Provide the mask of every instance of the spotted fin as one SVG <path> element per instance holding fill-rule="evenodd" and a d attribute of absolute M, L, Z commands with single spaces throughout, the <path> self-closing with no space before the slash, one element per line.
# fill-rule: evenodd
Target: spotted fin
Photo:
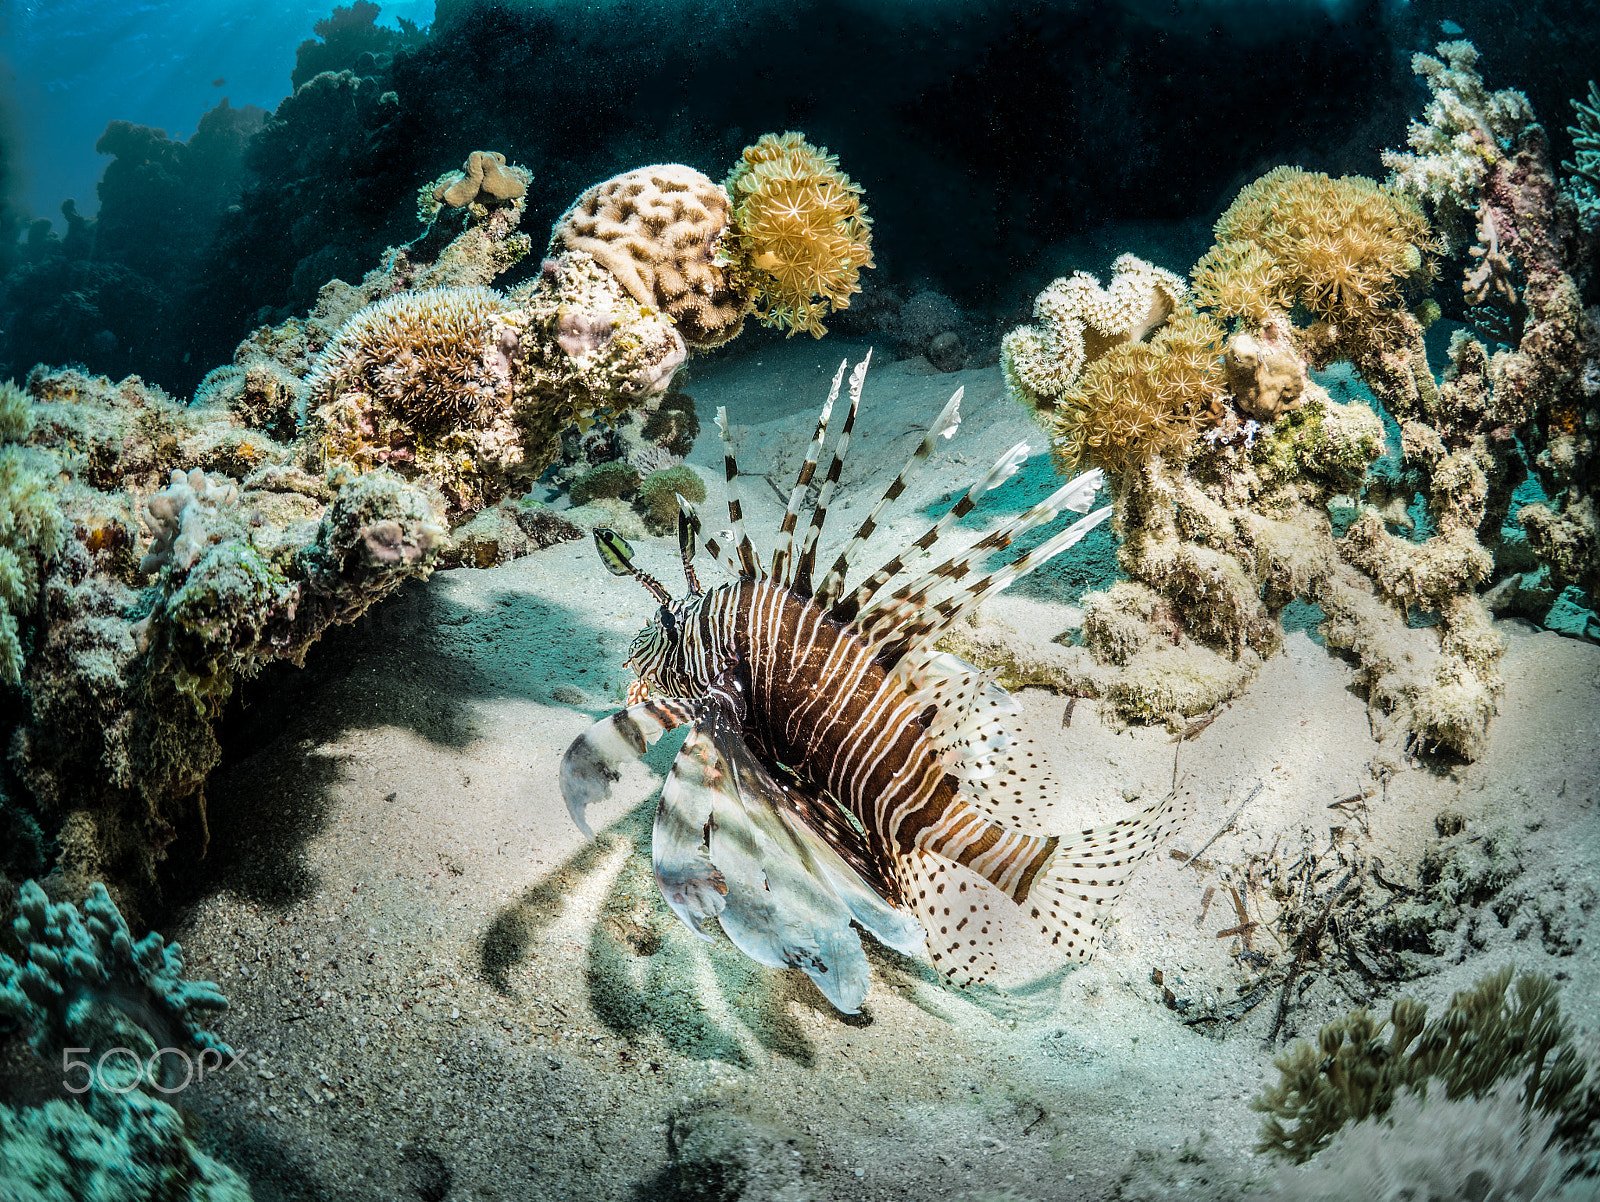
<path fill-rule="evenodd" d="M 560 788 L 570 816 L 587 838 L 595 837 L 584 816 L 589 805 L 609 796 L 612 783 L 619 779 L 618 764 L 640 758 L 661 735 L 693 719 L 697 703 L 674 698 L 656 698 L 621 710 L 595 723 L 569 746 L 560 766 Z"/>
<path fill-rule="evenodd" d="M 975 780 L 993 776 L 998 770 L 998 758 L 1017 741 L 1011 725 L 1021 713 L 1019 702 L 995 683 L 991 675 L 949 653 L 931 652 L 904 659 L 895 669 L 918 709 L 927 708 L 926 737 L 941 751 L 946 771 L 959 780 Z"/>
<path fill-rule="evenodd" d="M 852 919 L 892 947 L 919 947 L 922 935 L 912 919 L 880 898 L 826 842 L 796 817 L 784 789 L 745 745 L 734 719 L 710 707 L 692 727 L 663 792 L 663 805 L 678 815 L 674 824 L 684 831 L 701 821 L 696 894 L 673 909 L 701 934 L 712 911 L 731 941 L 755 961 L 773 967 L 797 967 L 806 972 L 832 1004 L 845 1013 L 858 1013 L 870 982 L 869 968 Z M 707 896 L 705 881 L 717 896 Z"/>
<path fill-rule="evenodd" d="M 1083 830 L 1074 842 L 1061 846 L 1037 879 L 1022 904 L 1057 949 L 1069 957 L 1087 960 L 1111 915 L 1112 910 L 1136 867 L 1195 807 L 1192 793 L 1171 794 L 1139 815 L 1105 826 Z"/>
<path fill-rule="evenodd" d="M 938 856 L 915 849 L 899 858 L 908 898 L 922 924 L 927 952 L 935 968 L 954 983 L 963 987 L 985 983 L 998 967 L 997 952 L 1002 943 L 996 923 L 998 914 L 990 908 L 999 895 L 980 888 L 977 876 Z"/>

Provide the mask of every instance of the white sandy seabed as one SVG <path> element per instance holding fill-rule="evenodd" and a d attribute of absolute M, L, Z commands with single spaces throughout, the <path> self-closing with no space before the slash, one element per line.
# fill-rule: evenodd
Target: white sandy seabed
<path fill-rule="evenodd" d="M 1141 1196 L 1152 1179 L 1180 1197 L 1215 1177 L 1266 1171 L 1248 1101 L 1277 1076 L 1267 1043 L 1280 990 L 1219 1031 L 1187 1019 L 1238 998 L 1252 978 L 1220 931 L 1237 926 L 1217 874 L 1280 840 L 1329 839 L 1330 803 L 1360 791 L 1385 764 L 1394 769 L 1384 799 L 1370 801 L 1363 850 L 1409 881 L 1440 810 L 1520 825 L 1524 888 L 1565 891 L 1580 924 L 1555 955 L 1524 925 L 1480 921 L 1463 960 L 1440 957 L 1439 971 L 1376 993 L 1353 973 L 1321 973 L 1288 1010 L 1284 1034 L 1306 1036 L 1368 996 L 1383 1014 L 1398 987 L 1437 1008 L 1486 972 L 1512 961 L 1562 978 L 1564 1010 L 1583 1033 L 1600 1028 L 1593 866 L 1600 858 L 1594 806 L 1600 770 L 1600 648 L 1506 621 L 1505 689 L 1486 753 L 1476 764 L 1430 769 L 1375 743 L 1348 665 L 1299 632 L 1209 729 L 1180 746 L 1164 728 L 1122 728 L 1085 699 L 1063 727 L 1064 697 L 1024 691 L 1025 722 L 1054 767 L 1067 829 L 1125 817 L 1166 791 L 1177 762 L 1201 809 L 1135 877 L 1108 942 L 1091 963 L 1068 971 L 1017 931 L 1005 989 L 946 990 L 927 966 L 873 947 L 874 983 L 861 1017 L 838 1015 L 802 974 L 758 968 L 725 942 L 699 942 L 665 911 L 648 872 L 648 822 L 677 739 L 664 740 L 591 819 L 603 834 L 587 844 L 566 817 L 556 771 L 569 741 L 620 700 L 627 644 L 653 607 L 635 583 L 607 575 L 585 539 L 495 569 L 442 572 L 316 648 L 305 672 L 283 671 L 252 686 L 227 764 L 208 789 L 213 836 L 192 907 L 177 928 L 195 976 L 215 977 L 233 1002 L 219 1029 L 247 1061 L 186 1095 L 209 1146 L 250 1174 L 258 1199 L 1101 1198 Z M 869 568 L 923 528 L 924 510 L 1037 429 L 1004 396 L 997 367 L 939 376 L 915 360 L 871 373 L 832 537 L 851 531 L 956 385 L 966 386 L 962 431 L 939 452 L 866 559 Z M 798 340 L 699 369 L 691 385 L 705 428 L 690 460 L 709 484 L 708 516 L 723 502 L 715 408 L 726 404 L 737 428 L 749 531 L 767 546 L 782 504 L 766 473 L 791 472 L 840 356 L 862 348 Z M 1066 605 L 1002 597 L 988 612 L 1047 641 L 1074 621 Z M 1258 781 L 1264 787 L 1196 870 L 1168 854 L 1201 847 Z M 676 540 L 642 540 L 646 570 L 677 585 Z M 1163 1004 L 1167 987 L 1190 1002 L 1184 1013 Z M 1014 510 L 1003 489 L 989 496 L 996 514 Z M 675 1157 L 700 1167 L 674 1176 Z"/>

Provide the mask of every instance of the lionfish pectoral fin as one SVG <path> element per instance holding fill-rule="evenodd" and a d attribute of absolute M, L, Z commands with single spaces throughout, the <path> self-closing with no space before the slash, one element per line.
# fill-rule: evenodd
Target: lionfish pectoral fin
<path fill-rule="evenodd" d="M 657 698 L 629 707 L 596 722 L 570 745 L 563 758 L 560 770 L 560 788 L 570 816 L 585 836 L 591 839 L 595 837 L 586 820 L 587 806 L 609 796 L 612 784 L 619 779 L 618 765 L 628 760 L 640 758 L 662 734 L 693 719 L 696 703 L 675 698 Z"/>
<path fill-rule="evenodd" d="M 743 741 L 732 715 L 709 713 L 693 725 L 671 775 L 675 806 L 684 814 L 684 826 L 705 816 L 696 833 L 703 830 L 704 870 L 718 874 L 720 908 L 715 915 L 731 942 L 750 958 L 769 967 L 800 967 L 830 1002 L 844 1013 L 858 1013 L 870 980 L 869 966 L 852 922 L 858 906 L 874 925 L 896 938 L 894 924 L 859 895 L 870 891 L 854 872 L 793 814 L 786 812 L 783 788 Z M 850 898 L 841 897 L 840 880 Z"/>
<path fill-rule="evenodd" d="M 707 844 L 712 808 L 711 790 L 706 781 L 710 774 L 697 750 L 697 734 L 705 720 L 704 716 L 696 722 L 672 766 L 662 790 L 652 833 L 652 864 L 661 895 L 678 918 L 696 934 L 710 942 L 712 926 L 724 908 L 727 885 L 724 875 L 712 863 Z"/>
<path fill-rule="evenodd" d="M 1083 830 L 1073 843 L 1059 847 L 1048 865 L 1041 871 L 1021 905 L 1040 925 L 1040 930 L 1063 955 L 1082 960 L 1089 958 L 1134 870 L 1194 808 L 1192 793 L 1171 794 L 1139 815 L 1110 825 Z"/>

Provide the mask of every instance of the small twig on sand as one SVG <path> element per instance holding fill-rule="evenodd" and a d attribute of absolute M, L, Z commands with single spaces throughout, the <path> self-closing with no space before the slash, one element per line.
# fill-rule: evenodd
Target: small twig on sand
<path fill-rule="evenodd" d="M 1076 703 L 1078 699 L 1076 696 L 1069 698 L 1064 710 L 1062 722 L 1062 729 L 1066 729 L 1070 727 Z"/>
<path fill-rule="evenodd" d="M 1209 847 L 1232 828 L 1244 809 L 1264 788 L 1263 782 L 1258 782 L 1255 786 L 1218 831 L 1190 856 L 1188 863 L 1195 863 Z"/>
<path fill-rule="evenodd" d="M 1310 951 L 1319 945 L 1335 905 L 1346 889 L 1355 874 L 1353 867 L 1333 890 L 1315 922 L 1301 933 L 1294 960 L 1286 977 L 1273 1024 L 1266 1041 L 1269 1047 L 1274 1045 L 1287 1014 L 1290 991 L 1298 976 Z"/>

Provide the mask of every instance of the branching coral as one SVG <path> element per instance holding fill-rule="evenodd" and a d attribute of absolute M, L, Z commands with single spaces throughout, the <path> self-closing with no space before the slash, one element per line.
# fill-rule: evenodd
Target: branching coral
<path fill-rule="evenodd" d="M 15 931 L 25 956 L 21 964 L 0 952 L 0 1013 L 30 1029 L 34 1050 L 53 1060 L 65 1047 L 88 1056 L 78 1064 L 92 1068 L 83 1108 L 63 1100 L 21 1111 L 0 1105 L 0 1195 L 28 1202 L 91 1198 L 125 1202 L 158 1197 L 203 1202 L 248 1202 L 250 1191 L 237 1173 L 201 1153 L 188 1138 L 183 1118 L 167 1104 L 146 1094 L 144 1089 L 173 1090 L 179 1053 L 198 1052 L 201 1066 L 220 1069 L 234 1053 L 226 1043 L 200 1025 L 206 1015 L 226 1009 L 227 1002 L 213 983 L 184 980 L 182 951 L 153 931 L 137 942 L 103 886 L 95 886 L 80 912 L 70 904 L 52 905 L 36 882 L 21 887 Z"/>
<path fill-rule="evenodd" d="M 872 266 L 870 227 L 859 187 L 838 169 L 837 158 L 807 142 L 802 133 L 767 134 L 747 148 L 723 185 L 732 204 L 732 231 L 726 250 L 760 320 L 793 333 L 804 330 L 819 338 L 825 331 L 820 319 L 826 311 L 848 308 L 850 296 L 859 291 L 859 269 Z"/>
<path fill-rule="evenodd" d="M 156 1198 L 178 1202 L 251 1202 L 248 1183 L 232 1169 L 202 1152 L 190 1139 L 182 1114 L 164 1102 L 137 1091 L 122 1095 L 96 1089 L 82 1108 L 59 1099 L 34 1108 L 13 1109 L 0 1103 L 0 1195 L 22 1202 L 69 1202 L 91 1198 L 101 1202 L 144 1202 Z"/>
<path fill-rule="evenodd" d="M 130 1046 L 145 1073 L 150 1054 L 160 1048 L 206 1049 L 231 1058 L 233 1049 L 201 1024 L 228 1006 L 214 982 L 184 980 L 181 948 L 152 931 L 136 943 L 122 915 L 102 884 L 96 884 L 83 904 L 82 915 L 71 903 L 51 904 L 42 888 L 30 880 L 21 889 L 14 929 L 24 957 L 20 963 L 0 952 L 0 1014 L 32 1029 L 32 1047 L 42 1056 L 53 1057 L 64 1047 L 77 1046 L 97 1056 L 115 1046 Z"/>
<path fill-rule="evenodd" d="M 1439 58 L 1417 53 L 1412 60 L 1413 71 L 1426 81 L 1433 95 L 1420 121 L 1412 120 L 1407 131 L 1411 152 L 1383 152 L 1383 163 L 1391 172 L 1391 186 L 1416 201 L 1432 204 L 1447 249 L 1456 253 L 1469 239 L 1470 222 L 1489 169 L 1502 158 L 1533 121 L 1532 109 L 1523 93 L 1509 90 L 1489 93 L 1475 69 L 1479 54 L 1470 41 L 1440 43 L 1436 48 Z"/>
<path fill-rule="evenodd" d="M 1510 282 L 1513 270 L 1509 256 L 1501 250 L 1492 209 L 1485 206 L 1482 210 L 1478 228 L 1478 244 L 1468 248 L 1468 255 L 1477 261 L 1476 266 L 1470 265 L 1465 269 L 1462 291 L 1468 305 L 1482 305 L 1492 293 L 1512 307 L 1518 302 L 1517 292 Z"/>
<path fill-rule="evenodd" d="M 1426 1006 L 1406 997 L 1394 1003 L 1389 1020 L 1380 1023 L 1362 1009 L 1322 1028 L 1316 1048 L 1301 1040 L 1274 1061 L 1282 1078 L 1250 1104 L 1265 1115 L 1258 1150 L 1302 1162 L 1326 1147 L 1346 1124 L 1386 1114 L 1403 1088 L 1425 1097 L 1435 1081 L 1449 1099 L 1486 1097 L 1500 1082 L 1516 1082 L 1524 1109 L 1557 1118 L 1557 1132 L 1575 1138 L 1594 1116 L 1595 1094 L 1583 1086 L 1590 1067 L 1574 1047 L 1570 1026 L 1561 1018 L 1558 984 L 1543 974 L 1526 972 L 1514 977 L 1509 966 L 1482 979 L 1473 989 L 1453 995 L 1446 1013 L 1429 1024 Z"/>
<path fill-rule="evenodd" d="M 1592 79 L 1589 83 L 1588 104 L 1576 99 L 1570 102 L 1577 114 L 1577 125 L 1566 128 L 1573 141 L 1575 161 L 1563 161 L 1562 167 L 1575 176 L 1572 189 L 1585 222 L 1592 226 L 1600 219 L 1600 90 Z"/>

